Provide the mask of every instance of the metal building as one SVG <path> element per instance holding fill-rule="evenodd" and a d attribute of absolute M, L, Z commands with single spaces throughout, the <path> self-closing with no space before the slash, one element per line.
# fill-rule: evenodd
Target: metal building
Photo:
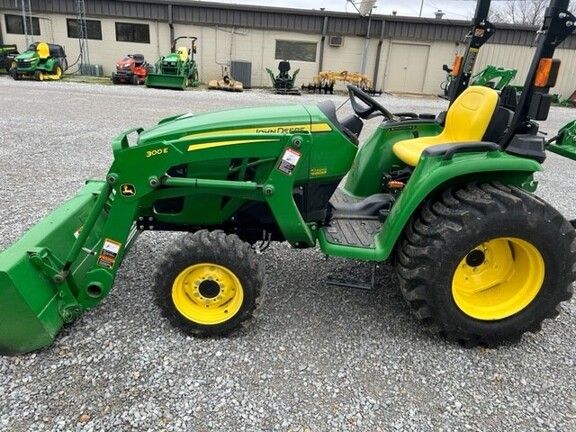
<path fill-rule="evenodd" d="M 182 35 L 197 36 L 200 79 L 206 81 L 219 76 L 222 65 L 234 60 L 251 62 L 252 86 L 269 86 L 265 68 L 275 69 L 279 60 L 286 58 L 291 61 L 293 68 L 301 68 L 298 84 L 308 82 L 319 70 L 335 70 L 360 71 L 365 40 L 369 37 L 366 73 L 375 79 L 376 86 L 389 91 L 437 94 L 445 77 L 442 65 L 451 63 L 469 28 L 469 22 L 443 19 L 372 15 L 370 25 L 367 18 L 351 13 L 235 5 L 192 1 L 164 0 L 87 0 L 86 7 L 88 41 L 91 64 L 101 64 L 106 74 L 111 73 L 117 58 L 128 53 L 142 53 L 152 62 L 168 51 L 172 37 Z M 33 40 L 46 40 L 64 45 L 71 61 L 79 56 L 76 2 L 72 0 L 31 0 L 32 18 L 29 27 Z M 515 84 L 520 84 L 528 68 L 536 29 L 528 26 L 500 25 L 496 34 L 482 50 L 477 65 L 478 70 L 487 64 L 520 69 Z M 0 43 L 17 43 L 22 50 L 25 43 L 19 0 L 0 0 Z M 576 68 L 576 36 L 572 36 L 557 51 L 557 56 L 564 62 L 555 92 L 568 97 L 576 88 L 573 78 Z"/>

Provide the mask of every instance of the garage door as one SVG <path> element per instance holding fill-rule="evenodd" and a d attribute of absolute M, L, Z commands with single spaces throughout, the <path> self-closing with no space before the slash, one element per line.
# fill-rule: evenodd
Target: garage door
<path fill-rule="evenodd" d="M 385 86 L 385 91 L 396 92 L 411 92 L 418 93 L 423 92 L 430 46 L 423 45 L 400 43 L 392 43 L 386 69 Z"/>

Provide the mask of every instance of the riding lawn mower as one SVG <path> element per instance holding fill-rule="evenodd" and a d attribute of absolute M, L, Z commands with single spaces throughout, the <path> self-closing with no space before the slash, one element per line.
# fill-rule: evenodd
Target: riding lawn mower
<path fill-rule="evenodd" d="M 30 45 L 26 51 L 16 56 L 13 60 L 9 73 L 15 81 L 24 78 L 32 78 L 38 81 L 49 80 L 60 80 L 64 72 L 68 66 L 65 52 L 62 46 L 55 44 L 51 44 L 44 42 L 37 42 Z"/>
<path fill-rule="evenodd" d="M 167 230 L 187 232 L 160 262 L 154 285 L 155 298 L 170 322 L 193 336 L 225 335 L 235 330 L 253 314 L 264 278 L 263 265 L 253 246 L 263 241 L 287 241 L 294 249 L 319 247 L 324 254 L 375 263 L 388 261 L 396 267 L 401 292 L 417 318 L 431 330 L 466 346 L 493 346 L 518 341 L 525 332 L 537 332 L 545 319 L 556 316 L 561 302 L 570 299 L 576 260 L 576 233 L 572 224 L 550 205 L 533 194 L 538 184 L 534 179 L 546 157 L 544 137 L 538 133 L 538 121 L 546 119 L 550 105 L 549 91 L 558 76 L 559 62 L 552 58 L 556 47 L 573 32 L 576 19 L 568 10 L 568 0 L 552 0 L 546 12 L 522 96 L 467 84 L 488 23 L 489 0 L 479 0 L 461 73 L 456 78 L 447 112 L 435 116 L 406 113 L 394 114 L 354 85 L 347 86 L 354 115 L 340 119 L 333 103 L 243 109 L 197 115 L 187 114 L 166 118 L 150 129 L 135 128 L 121 134 L 112 141 L 114 160 L 103 181 L 89 181 L 79 193 L 52 213 L 0 255 L 0 351 L 4 354 L 24 353 L 50 345 L 62 327 L 98 304 L 109 294 L 120 265 L 137 236 L 144 231 Z M 359 146 L 364 120 L 383 117 L 378 129 Z M 576 160 L 575 152 L 565 154 Z"/>
<path fill-rule="evenodd" d="M 116 62 L 116 69 L 112 74 L 111 79 L 114 84 L 124 83 L 137 85 L 144 84 L 151 67 L 145 59 L 144 55 L 140 54 L 128 54 L 128 55 L 120 59 Z"/>

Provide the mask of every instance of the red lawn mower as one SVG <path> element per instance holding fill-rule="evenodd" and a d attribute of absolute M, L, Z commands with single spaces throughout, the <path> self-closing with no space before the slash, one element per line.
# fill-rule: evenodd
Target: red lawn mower
<path fill-rule="evenodd" d="M 146 61 L 143 54 L 129 54 L 125 57 L 120 59 L 116 62 L 116 69 L 111 78 L 114 84 L 118 84 L 122 83 L 127 84 L 136 84 L 134 85 L 144 84 L 151 67 Z"/>

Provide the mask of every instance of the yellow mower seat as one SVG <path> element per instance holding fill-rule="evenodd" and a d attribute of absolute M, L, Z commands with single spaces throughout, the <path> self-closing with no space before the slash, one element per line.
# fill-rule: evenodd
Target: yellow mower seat
<path fill-rule="evenodd" d="M 50 50 L 48 44 L 44 42 L 42 42 L 37 45 L 36 51 L 40 59 L 44 60 L 50 57 Z"/>
<path fill-rule="evenodd" d="M 443 144 L 455 144 L 459 143 L 481 141 L 484 136 L 499 102 L 498 92 L 490 88 L 481 86 L 471 86 L 464 91 L 454 102 L 447 112 L 445 126 L 442 132 L 438 135 L 405 140 L 397 142 L 393 147 L 394 154 L 401 160 L 411 166 L 416 166 L 423 151 L 432 146 Z"/>
<path fill-rule="evenodd" d="M 186 62 L 188 58 L 188 49 L 185 47 L 179 47 L 177 51 L 179 55 L 182 62 Z"/>

